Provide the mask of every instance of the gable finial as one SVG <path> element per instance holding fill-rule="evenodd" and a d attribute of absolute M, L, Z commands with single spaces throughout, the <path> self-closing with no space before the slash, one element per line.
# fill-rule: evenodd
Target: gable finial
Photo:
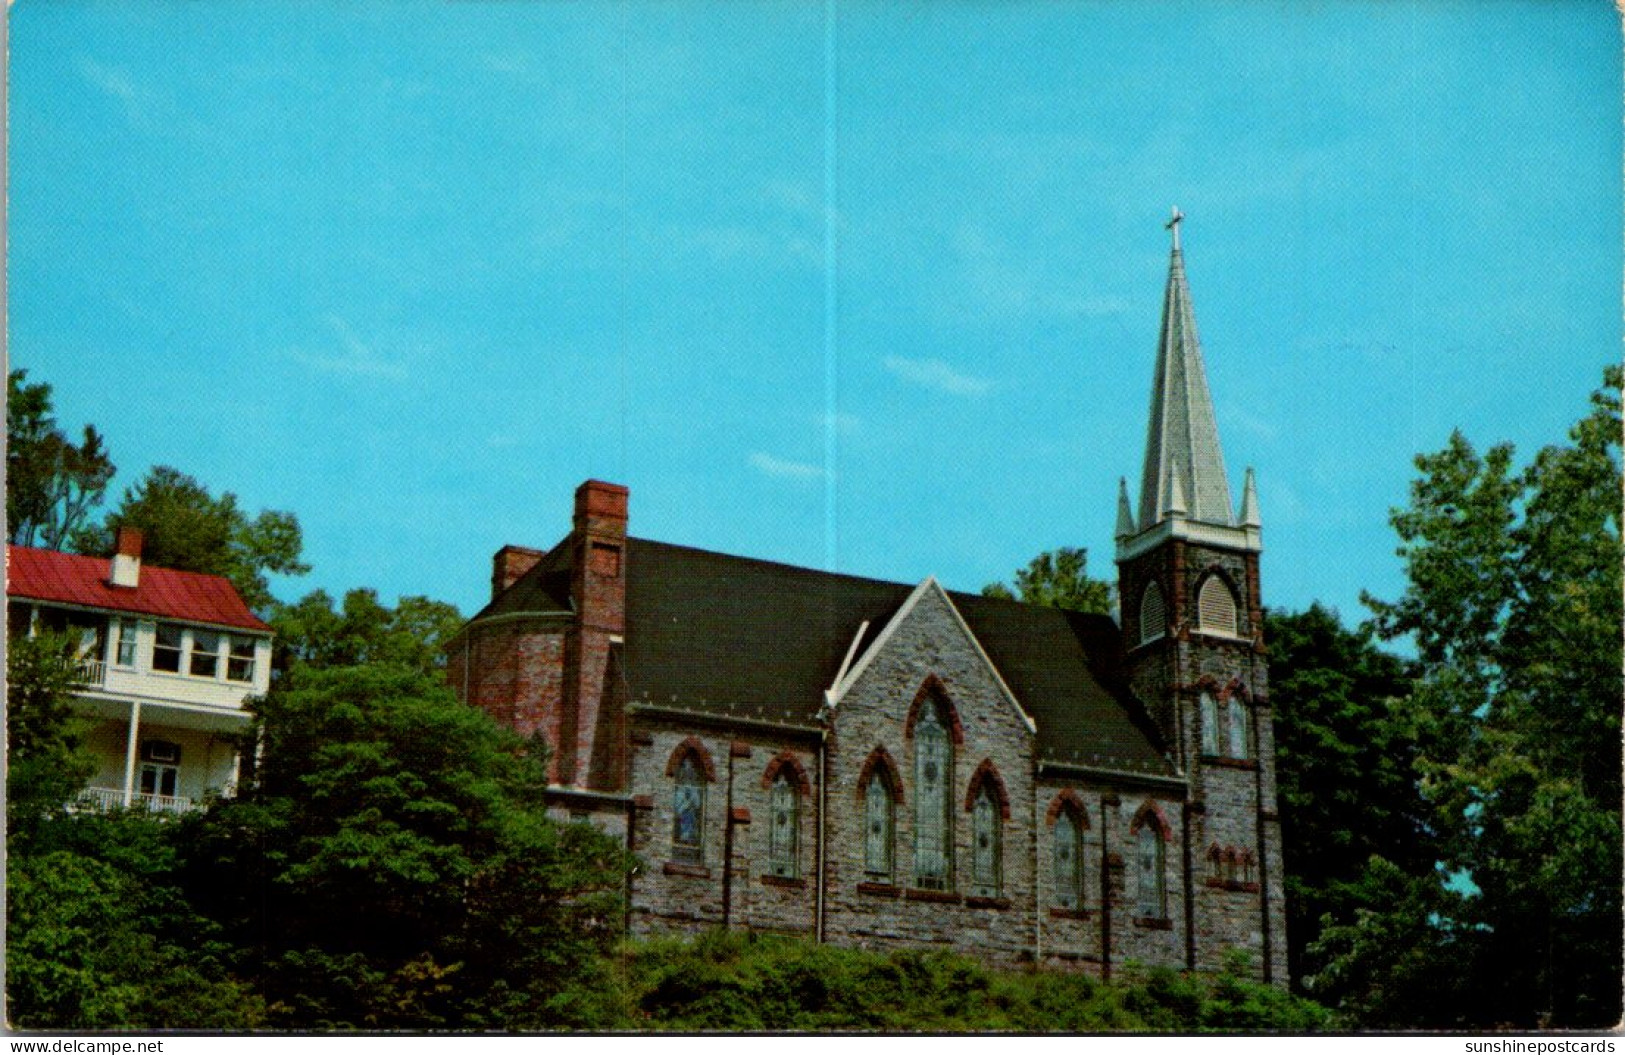
<path fill-rule="evenodd" d="M 1165 229 L 1172 231 L 1172 248 L 1175 252 L 1180 250 L 1179 226 L 1185 217 L 1176 204 L 1172 208 L 1170 220 L 1165 225 Z"/>

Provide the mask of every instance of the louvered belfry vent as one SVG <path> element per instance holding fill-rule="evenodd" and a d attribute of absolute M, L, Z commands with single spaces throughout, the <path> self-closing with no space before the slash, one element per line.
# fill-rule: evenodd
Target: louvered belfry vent
<path fill-rule="evenodd" d="M 1228 586 L 1219 575 L 1210 575 L 1202 584 L 1198 597 L 1198 625 L 1200 629 L 1232 635 L 1237 635 L 1236 603 Z"/>
<path fill-rule="evenodd" d="M 1140 640 L 1144 642 L 1164 635 L 1166 631 L 1166 611 L 1163 596 L 1157 583 L 1150 583 L 1142 596 L 1140 611 Z"/>

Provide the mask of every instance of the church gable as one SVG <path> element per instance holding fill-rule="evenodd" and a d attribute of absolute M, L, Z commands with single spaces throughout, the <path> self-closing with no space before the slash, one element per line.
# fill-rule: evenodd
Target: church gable
<path fill-rule="evenodd" d="M 828 702 L 838 718 L 844 702 L 852 694 L 866 695 L 865 681 L 880 680 L 891 688 L 891 678 L 901 677 L 906 681 L 917 673 L 917 683 L 902 699 L 900 716 L 906 721 L 929 686 L 944 692 L 950 678 L 988 704 L 1014 718 L 1031 735 L 1038 729 L 945 591 L 933 577 L 921 582 L 852 666 L 831 689 Z"/>

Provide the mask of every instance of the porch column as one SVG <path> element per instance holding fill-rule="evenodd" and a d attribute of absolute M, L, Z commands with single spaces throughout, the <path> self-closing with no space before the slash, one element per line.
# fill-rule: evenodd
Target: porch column
<path fill-rule="evenodd" d="M 135 774 L 141 706 L 140 699 L 132 701 L 128 730 L 125 773 L 122 804 L 125 809 L 131 808 L 135 786 Z"/>

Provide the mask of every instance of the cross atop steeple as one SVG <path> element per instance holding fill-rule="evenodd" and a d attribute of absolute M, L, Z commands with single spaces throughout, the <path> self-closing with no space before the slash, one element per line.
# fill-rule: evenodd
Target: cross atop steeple
<path fill-rule="evenodd" d="M 1154 377 L 1139 505 L 1138 527 L 1142 532 L 1171 517 L 1229 527 L 1236 526 L 1212 402 L 1210 397 L 1179 240 L 1179 226 L 1184 217 L 1176 206 L 1166 226 L 1174 236 Z"/>

